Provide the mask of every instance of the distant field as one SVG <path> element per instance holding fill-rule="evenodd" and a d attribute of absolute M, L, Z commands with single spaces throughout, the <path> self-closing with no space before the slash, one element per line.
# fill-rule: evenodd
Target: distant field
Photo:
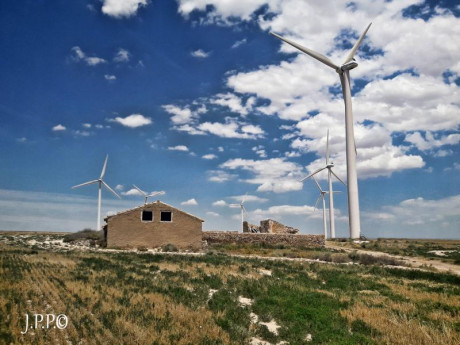
<path fill-rule="evenodd" d="M 334 245 L 347 248 L 373 250 L 395 255 L 399 255 L 417 257 L 440 260 L 449 263 L 460 265 L 460 240 L 447 240 L 425 239 L 385 239 L 381 239 L 371 240 L 367 243 L 355 243 L 352 241 L 346 241 L 342 242 L 338 241 L 333 241 Z"/>
<path fill-rule="evenodd" d="M 0 344 L 259 344 L 335 344 L 460 344 L 460 276 L 370 265 L 339 265 L 232 257 L 218 252 L 225 250 L 241 251 L 245 248 L 213 248 L 209 252 L 199 256 L 134 252 L 120 252 L 41 249 L 36 241 L 40 239 L 45 246 L 54 241 L 60 241 L 63 236 L 51 235 L 45 240 L 36 236 L 28 238 L 8 235 L 0 237 Z M 62 313 L 68 315 L 69 323 L 67 329 L 32 330 L 21 336 L 25 324 L 24 317 L 26 313 Z M 289 252 L 289 248 L 249 248 L 248 250 Z M 325 256 L 326 251 L 317 251 Z"/>

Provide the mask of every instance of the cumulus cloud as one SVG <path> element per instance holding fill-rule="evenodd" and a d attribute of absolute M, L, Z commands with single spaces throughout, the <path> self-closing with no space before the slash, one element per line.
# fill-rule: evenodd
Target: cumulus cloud
<path fill-rule="evenodd" d="M 80 47 L 76 46 L 71 49 L 73 56 L 72 55 L 73 60 L 77 62 L 79 61 L 83 61 L 89 66 L 94 66 L 108 62 L 104 59 L 99 57 L 94 56 L 90 57 L 85 54 Z"/>
<path fill-rule="evenodd" d="M 193 206 L 198 205 L 198 203 L 195 198 L 192 198 L 186 201 L 181 202 L 181 205 Z"/>
<path fill-rule="evenodd" d="M 277 206 L 272 206 L 267 209 L 257 209 L 251 212 L 255 215 L 259 217 L 274 217 L 274 218 L 282 216 L 307 216 L 313 214 L 314 210 L 314 207 L 306 205 L 301 206 L 283 205 L 279 205 Z"/>
<path fill-rule="evenodd" d="M 130 55 L 131 55 L 128 50 L 121 48 L 116 52 L 116 53 L 113 59 L 116 62 L 120 63 L 124 62 L 128 62 L 130 59 Z"/>
<path fill-rule="evenodd" d="M 287 161 L 285 158 L 275 158 L 264 160 L 254 160 L 238 158 L 234 159 L 231 159 L 221 164 L 220 168 L 234 171 L 239 170 L 247 171 L 251 173 L 253 177 L 246 179 L 242 179 L 243 182 L 259 185 L 256 191 L 265 192 L 272 191 L 276 193 L 279 193 L 298 190 L 302 189 L 302 183 L 298 181 L 302 174 L 302 167 L 296 163 Z"/>
<path fill-rule="evenodd" d="M 176 145 L 178 146 L 168 147 L 168 150 L 175 151 L 179 151 L 188 152 L 189 150 L 187 146 L 183 145 Z"/>
<path fill-rule="evenodd" d="M 217 217 L 221 216 L 217 213 L 212 211 L 208 211 L 207 213 L 206 211 L 206 215 L 213 217 Z"/>
<path fill-rule="evenodd" d="M 217 155 L 213 154 L 206 154 L 202 156 L 203 159 L 210 160 L 216 159 L 218 158 Z"/>
<path fill-rule="evenodd" d="M 249 125 L 238 122 L 232 118 L 228 117 L 225 119 L 225 123 L 215 122 L 206 122 L 202 123 L 197 127 L 200 131 L 209 133 L 220 137 L 227 138 L 252 139 L 263 138 L 265 133 L 259 126 Z"/>
<path fill-rule="evenodd" d="M 372 218 L 390 222 L 397 224 L 403 224 L 413 226 L 419 226 L 429 224 L 437 226 L 442 223 L 451 225 L 460 224 L 460 216 L 458 211 L 460 208 L 460 195 L 454 195 L 445 198 L 434 200 L 428 200 L 421 197 L 405 200 L 394 206 L 383 206 L 381 210 L 373 212 L 366 212 L 362 216 Z"/>
<path fill-rule="evenodd" d="M 105 74 L 104 77 L 106 80 L 110 81 L 114 81 L 116 80 L 116 76 L 114 75 Z"/>
<path fill-rule="evenodd" d="M 220 200 L 213 202 L 212 205 L 215 206 L 222 207 L 227 205 L 226 201 L 222 200 Z"/>
<path fill-rule="evenodd" d="M 123 192 L 120 194 L 127 196 L 142 196 L 143 194 L 136 189 L 134 188 L 131 189 L 125 192 Z"/>
<path fill-rule="evenodd" d="M 242 202 L 240 201 L 244 200 L 245 204 L 247 202 L 256 202 L 263 203 L 268 201 L 268 199 L 259 197 L 254 195 L 250 195 L 246 194 L 247 195 L 241 195 L 231 196 L 230 198 L 236 201 Z"/>
<path fill-rule="evenodd" d="M 109 119 L 108 121 L 112 122 L 116 122 L 126 127 L 133 128 L 135 128 L 152 124 L 152 121 L 150 117 L 146 117 L 141 114 L 132 114 L 124 118 L 120 117 L 117 117 L 113 119 Z"/>
<path fill-rule="evenodd" d="M 245 37 L 244 39 L 236 41 L 231 47 L 233 49 L 237 48 L 242 45 L 247 43 L 247 39 Z"/>
<path fill-rule="evenodd" d="M 192 52 L 191 53 L 192 56 L 198 58 L 205 58 L 209 57 L 210 53 L 205 51 L 201 49 L 199 49 Z"/>
<path fill-rule="evenodd" d="M 226 182 L 234 179 L 237 175 L 226 172 L 222 170 L 209 170 L 211 171 L 207 171 L 208 179 L 208 181 L 220 183 Z"/>
<path fill-rule="evenodd" d="M 460 141 L 460 134 L 452 134 L 441 136 L 436 139 L 434 134 L 428 130 L 424 136 L 421 132 L 417 132 L 411 133 L 406 135 L 405 140 L 406 141 L 411 143 L 415 146 L 422 151 L 426 151 L 431 150 L 435 148 L 440 147 L 447 145 L 457 145 Z"/>
<path fill-rule="evenodd" d="M 65 131 L 66 129 L 66 127 L 61 124 L 57 124 L 59 125 L 56 125 L 52 127 L 52 131 Z"/>
<path fill-rule="evenodd" d="M 136 15 L 139 8 L 147 6 L 149 2 L 148 0 L 103 0 L 102 13 L 107 15 L 118 19 L 126 17 L 130 17 Z"/>

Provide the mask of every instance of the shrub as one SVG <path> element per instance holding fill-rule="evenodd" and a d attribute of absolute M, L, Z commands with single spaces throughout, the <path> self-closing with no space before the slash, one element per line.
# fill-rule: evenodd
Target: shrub
<path fill-rule="evenodd" d="M 350 257 L 346 254 L 342 254 L 341 253 L 337 254 L 333 254 L 331 258 L 332 262 L 337 263 L 346 263 L 351 261 Z"/>
<path fill-rule="evenodd" d="M 148 251 L 148 250 L 145 246 L 141 246 L 137 248 L 137 251 L 144 252 Z"/>
<path fill-rule="evenodd" d="M 163 252 L 176 252 L 180 251 L 178 249 L 175 245 L 171 244 L 167 244 L 163 246 L 162 249 Z"/>
<path fill-rule="evenodd" d="M 97 245 L 105 247 L 106 245 L 104 234 L 103 230 L 98 231 L 92 230 L 87 228 L 82 230 L 81 231 L 69 234 L 64 237 L 64 242 L 71 243 L 84 240 L 89 240 L 92 246 L 93 245 Z"/>

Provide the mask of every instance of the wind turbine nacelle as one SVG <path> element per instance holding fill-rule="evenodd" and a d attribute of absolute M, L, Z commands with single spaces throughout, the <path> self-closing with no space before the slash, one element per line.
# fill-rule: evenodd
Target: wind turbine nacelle
<path fill-rule="evenodd" d="M 350 70 L 355 68 L 359 65 L 358 64 L 353 58 L 353 60 L 345 64 L 340 67 L 342 71 Z"/>

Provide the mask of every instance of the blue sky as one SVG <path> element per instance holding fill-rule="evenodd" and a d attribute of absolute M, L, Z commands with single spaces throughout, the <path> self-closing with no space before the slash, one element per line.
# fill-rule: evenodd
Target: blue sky
<path fill-rule="evenodd" d="M 344 112 L 338 74 L 309 57 L 299 54 L 267 33 L 272 30 L 330 57 L 339 63 L 369 22 L 374 22 L 356 56 L 359 66 L 351 72 L 358 162 L 362 233 L 370 237 L 425 237 L 460 238 L 460 62 L 460 7 L 453 1 L 328 1 L 312 4 L 299 0 L 255 0 L 251 1 L 191 0 L 165 1 L 146 0 L 4 1 L 0 5 L 0 158 L 0 229 L 72 231 L 95 226 L 97 189 L 94 185 L 71 191 L 71 186 L 99 177 L 105 155 L 109 154 L 106 182 L 124 197 L 117 201 L 105 190 L 103 194 L 103 215 L 139 205 L 143 199 L 132 190 L 133 183 L 147 191 L 165 190 L 162 200 L 205 219 L 204 229 L 239 230 L 239 210 L 228 206 L 248 193 L 246 205 L 249 221 L 256 223 L 269 217 L 301 229 L 302 233 L 322 233 L 321 212 L 313 210 L 318 193 L 312 180 L 302 184 L 297 181 L 323 164 L 327 129 L 331 131 L 331 153 L 338 176 L 346 178 Z M 337 235 L 348 235 L 346 194 L 335 195 Z M 326 188 L 324 175 L 319 182 Z M 346 191 L 337 183 L 335 189 Z"/>

